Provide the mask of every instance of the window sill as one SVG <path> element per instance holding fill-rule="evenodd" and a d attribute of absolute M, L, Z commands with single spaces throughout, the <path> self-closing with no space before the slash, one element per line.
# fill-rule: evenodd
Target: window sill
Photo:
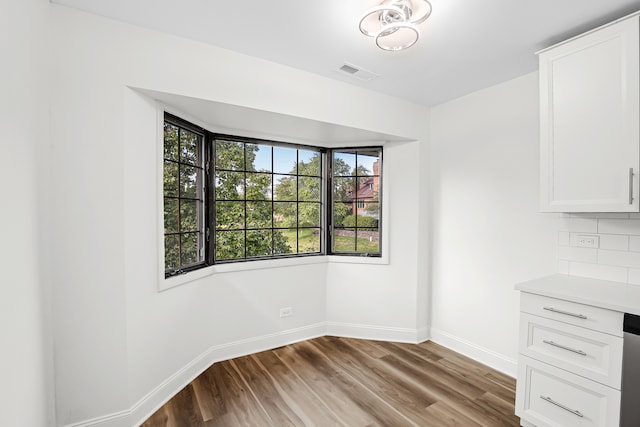
<path fill-rule="evenodd" d="M 372 257 L 345 255 L 330 255 L 326 256 L 328 263 L 337 263 L 360 264 L 385 265 L 389 264 L 388 256 L 376 257 Z"/>
<path fill-rule="evenodd" d="M 328 263 L 365 264 L 376 265 L 389 265 L 388 257 L 371 257 L 349 256 L 331 255 L 327 256 L 323 255 L 313 256 L 279 259 L 275 259 L 255 261 L 221 264 L 207 267 L 189 272 L 181 275 L 168 278 L 161 277 L 158 290 L 163 291 L 207 277 L 212 275 L 236 272 L 276 268 L 280 268 L 305 265 Z M 165 273 L 161 271 L 161 276 Z"/>
<path fill-rule="evenodd" d="M 168 278 L 161 278 L 158 290 L 162 291 L 213 275 L 226 273 L 288 267 L 294 266 L 327 263 L 327 256 L 317 255 L 319 256 L 310 256 L 290 258 L 262 260 L 220 264 L 206 267 L 186 273 L 181 275 Z"/>

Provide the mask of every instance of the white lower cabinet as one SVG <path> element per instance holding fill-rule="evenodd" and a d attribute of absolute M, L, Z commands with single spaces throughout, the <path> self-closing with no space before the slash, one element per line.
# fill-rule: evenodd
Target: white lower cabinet
<path fill-rule="evenodd" d="M 622 317 L 620 313 L 567 301 L 526 293 L 521 293 L 521 309 L 518 374 L 516 396 L 516 415 L 520 417 L 522 425 L 526 427 L 615 427 L 619 425 L 620 395 L 622 360 Z"/>
<path fill-rule="evenodd" d="M 619 337 L 527 314 L 522 312 L 520 320 L 520 353 L 546 363 L 572 372 L 616 389 L 620 389 L 623 339 Z"/>
<path fill-rule="evenodd" d="M 611 427 L 619 425 L 620 391 L 528 357 L 520 356 L 519 367 L 516 404 L 517 410 L 516 414 L 527 421 L 538 427 Z"/>

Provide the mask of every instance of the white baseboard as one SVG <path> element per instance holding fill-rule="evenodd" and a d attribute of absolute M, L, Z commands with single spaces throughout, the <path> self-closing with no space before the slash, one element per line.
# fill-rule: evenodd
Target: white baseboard
<path fill-rule="evenodd" d="M 362 339 L 411 343 L 416 343 L 426 340 L 421 338 L 427 334 L 421 330 L 407 328 L 385 327 L 368 325 L 333 322 L 326 322 L 326 335 Z"/>
<path fill-rule="evenodd" d="M 130 410 L 122 411 L 91 419 L 71 424 L 66 425 L 65 427 L 93 427 L 97 426 L 102 427 L 120 427 L 131 426 L 130 416 L 132 411 Z"/>
<path fill-rule="evenodd" d="M 271 349 L 301 341 L 316 338 L 325 335 L 325 322 L 319 323 L 266 335 L 211 347 L 170 377 L 141 399 L 137 403 L 127 410 L 65 426 L 68 427 L 125 427 L 138 426 L 187 385 L 214 363 Z"/>
<path fill-rule="evenodd" d="M 433 327 L 430 330 L 431 340 L 436 343 L 473 359 L 494 369 L 514 378 L 517 376 L 517 360 L 510 358 L 486 348 L 470 342 Z"/>

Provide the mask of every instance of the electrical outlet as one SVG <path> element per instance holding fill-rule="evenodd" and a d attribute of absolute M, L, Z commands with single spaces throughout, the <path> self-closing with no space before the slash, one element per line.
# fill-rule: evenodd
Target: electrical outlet
<path fill-rule="evenodd" d="M 288 307 L 284 308 L 281 308 L 280 311 L 280 316 L 281 318 L 285 317 L 289 317 L 292 316 L 293 312 L 292 307 Z"/>
<path fill-rule="evenodd" d="M 595 235 L 576 235 L 576 246 L 578 247 L 591 248 L 598 248 L 599 246 L 599 236 Z"/>

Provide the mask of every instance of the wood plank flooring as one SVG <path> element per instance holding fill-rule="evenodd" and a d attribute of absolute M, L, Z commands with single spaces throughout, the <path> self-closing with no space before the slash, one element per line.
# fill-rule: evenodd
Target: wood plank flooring
<path fill-rule="evenodd" d="M 466 427 L 487 426 L 519 426 L 519 420 L 514 414 L 515 380 L 450 350 L 431 342 L 416 345 L 331 337 L 323 337 L 271 350 L 214 364 L 144 422 L 143 427 L 266 426 L 343 426 L 348 427 L 371 426 L 462 426 Z"/>

